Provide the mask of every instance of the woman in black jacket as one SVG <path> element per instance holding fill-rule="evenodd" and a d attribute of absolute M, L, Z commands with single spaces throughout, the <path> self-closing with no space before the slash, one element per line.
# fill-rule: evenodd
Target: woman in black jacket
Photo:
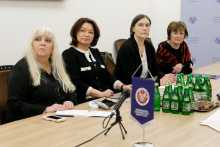
<path fill-rule="evenodd" d="M 71 47 L 62 53 L 63 58 L 66 64 L 66 68 L 71 80 L 76 86 L 77 97 L 78 103 L 81 103 L 92 100 L 98 97 L 102 97 L 109 96 L 113 94 L 112 90 L 106 88 L 104 85 L 106 85 L 117 90 L 131 90 L 131 85 L 125 85 L 115 78 L 108 70 L 104 62 L 98 49 L 94 48 L 90 48 L 97 44 L 100 34 L 99 29 L 95 21 L 88 18 L 81 18 L 76 21 L 71 30 L 70 33 L 72 39 L 71 44 L 70 42 Z"/>
<path fill-rule="evenodd" d="M 155 50 L 152 44 L 149 42 L 145 40 L 148 36 L 150 31 L 151 21 L 149 17 L 145 15 L 141 14 L 138 14 L 133 20 L 131 24 L 130 31 L 130 38 L 125 41 L 121 46 L 118 53 L 117 58 L 116 67 L 114 73 L 115 77 L 120 80 L 124 83 L 126 84 L 130 84 L 132 83 L 131 79 L 133 74 L 136 73 L 135 74 L 134 77 L 148 78 L 151 77 L 148 71 L 149 70 L 153 77 L 154 76 L 158 76 L 157 80 L 156 80 L 160 85 L 164 85 L 169 82 L 175 82 L 177 77 L 172 74 L 169 74 L 165 75 L 158 67 L 155 57 Z M 138 68 L 141 64 L 143 65 L 139 68 L 139 69 Z M 138 69 L 138 71 L 135 73 L 135 72 Z"/>

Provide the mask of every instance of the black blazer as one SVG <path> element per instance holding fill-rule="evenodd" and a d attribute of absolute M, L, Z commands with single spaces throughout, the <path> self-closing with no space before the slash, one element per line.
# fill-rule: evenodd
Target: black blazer
<path fill-rule="evenodd" d="M 77 90 L 76 89 L 77 95 L 77 99 L 78 103 L 82 103 L 90 100 L 91 99 L 86 100 L 86 93 L 89 87 L 91 86 L 91 87 L 100 91 L 105 91 L 107 87 L 103 86 L 106 85 L 113 88 L 113 84 L 117 79 L 108 71 L 101 55 L 98 49 L 90 48 L 90 52 L 91 52 L 96 61 L 94 62 L 89 62 L 85 56 L 85 54 L 79 51 L 72 47 L 69 48 L 62 53 L 63 59 L 66 64 L 66 69 L 69 75 L 71 80 L 76 86 Z"/>
<path fill-rule="evenodd" d="M 115 77 L 125 84 L 131 84 L 131 77 L 133 74 L 137 69 L 141 63 L 141 60 L 139 52 L 138 46 L 133 36 L 132 36 L 124 42 L 123 43 L 120 48 L 118 53 L 117 58 L 116 66 L 114 72 Z M 155 50 L 152 44 L 149 42 L 145 40 L 144 42 L 145 46 L 145 50 L 147 57 L 148 68 L 152 75 L 154 76 L 158 76 L 157 80 L 155 81 L 158 82 L 160 85 L 160 81 L 159 79 L 163 77 L 165 74 L 162 72 L 160 70 L 156 61 L 155 54 Z M 136 77 L 140 77 L 142 72 L 142 66 L 141 66 L 134 76 Z M 148 76 L 149 77 L 150 77 L 149 73 Z"/>

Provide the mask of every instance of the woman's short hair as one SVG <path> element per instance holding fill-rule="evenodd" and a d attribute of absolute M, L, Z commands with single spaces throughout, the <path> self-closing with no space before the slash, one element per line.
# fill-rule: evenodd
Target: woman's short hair
<path fill-rule="evenodd" d="M 136 16 L 132 21 L 130 28 L 130 36 L 133 36 L 134 35 L 133 28 L 134 26 L 135 28 L 135 24 L 140 20 L 144 18 L 147 18 L 149 21 L 151 26 L 151 21 L 149 17 L 148 16 L 143 14 L 140 14 Z"/>
<path fill-rule="evenodd" d="M 53 50 L 49 58 L 50 61 L 52 66 L 52 74 L 53 74 L 55 79 L 59 81 L 60 84 L 65 92 L 69 91 L 72 92 L 75 90 L 75 87 L 70 80 L 70 79 L 66 72 L 64 67 L 64 63 L 59 52 L 59 51 L 54 34 L 50 28 L 43 26 L 39 26 L 41 27 L 36 28 L 29 38 L 26 49 L 25 53 L 25 57 L 27 61 L 31 77 L 32 81 L 32 85 L 36 86 L 40 85 L 41 78 L 42 67 L 38 61 L 37 62 L 37 57 L 33 50 L 32 43 L 33 45 L 33 40 L 38 36 L 42 36 L 44 35 L 50 37 L 53 45 Z"/>
<path fill-rule="evenodd" d="M 187 28 L 184 22 L 180 21 L 176 22 L 178 21 L 173 21 L 168 25 L 167 32 L 167 36 L 168 34 L 167 39 L 170 40 L 171 38 L 171 32 L 174 31 L 183 30 L 185 33 L 184 39 L 188 37 L 188 33 Z"/>
<path fill-rule="evenodd" d="M 70 45 L 77 46 L 78 42 L 76 35 L 77 33 L 81 28 L 84 23 L 88 23 L 92 24 L 92 25 L 94 29 L 94 36 L 93 41 L 92 41 L 90 46 L 92 47 L 96 45 L 100 36 L 100 31 L 98 26 L 94 20 L 87 18 L 82 18 L 78 19 L 72 27 L 70 33 L 70 37 L 71 35 L 72 41 L 71 40 Z"/>

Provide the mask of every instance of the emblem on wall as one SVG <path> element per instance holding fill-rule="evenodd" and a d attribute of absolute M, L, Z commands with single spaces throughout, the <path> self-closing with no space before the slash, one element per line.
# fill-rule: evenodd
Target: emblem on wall
<path fill-rule="evenodd" d="M 195 24 L 197 20 L 196 16 L 189 16 L 191 17 L 187 20 L 192 24 Z"/>
<path fill-rule="evenodd" d="M 214 41 L 215 41 L 216 44 L 220 44 L 220 37 L 218 36 L 217 36 Z M 220 0 L 219 0 L 219 1 L 220 1 Z"/>

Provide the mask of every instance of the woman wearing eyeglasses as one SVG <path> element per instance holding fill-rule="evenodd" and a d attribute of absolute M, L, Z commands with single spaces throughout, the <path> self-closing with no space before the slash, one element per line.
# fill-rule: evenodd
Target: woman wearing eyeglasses
<path fill-rule="evenodd" d="M 65 71 L 62 59 L 59 53 L 54 34 L 49 28 L 43 26 L 37 28 L 30 37 L 27 46 L 24 58 L 17 62 L 13 69 L 10 73 L 7 80 L 8 87 L 7 110 L 6 118 L 6 122 L 9 122 L 45 113 L 50 112 L 54 112 L 60 110 L 66 110 L 71 109 L 77 104 L 76 97 L 75 86 L 71 83 L 70 79 Z"/>

